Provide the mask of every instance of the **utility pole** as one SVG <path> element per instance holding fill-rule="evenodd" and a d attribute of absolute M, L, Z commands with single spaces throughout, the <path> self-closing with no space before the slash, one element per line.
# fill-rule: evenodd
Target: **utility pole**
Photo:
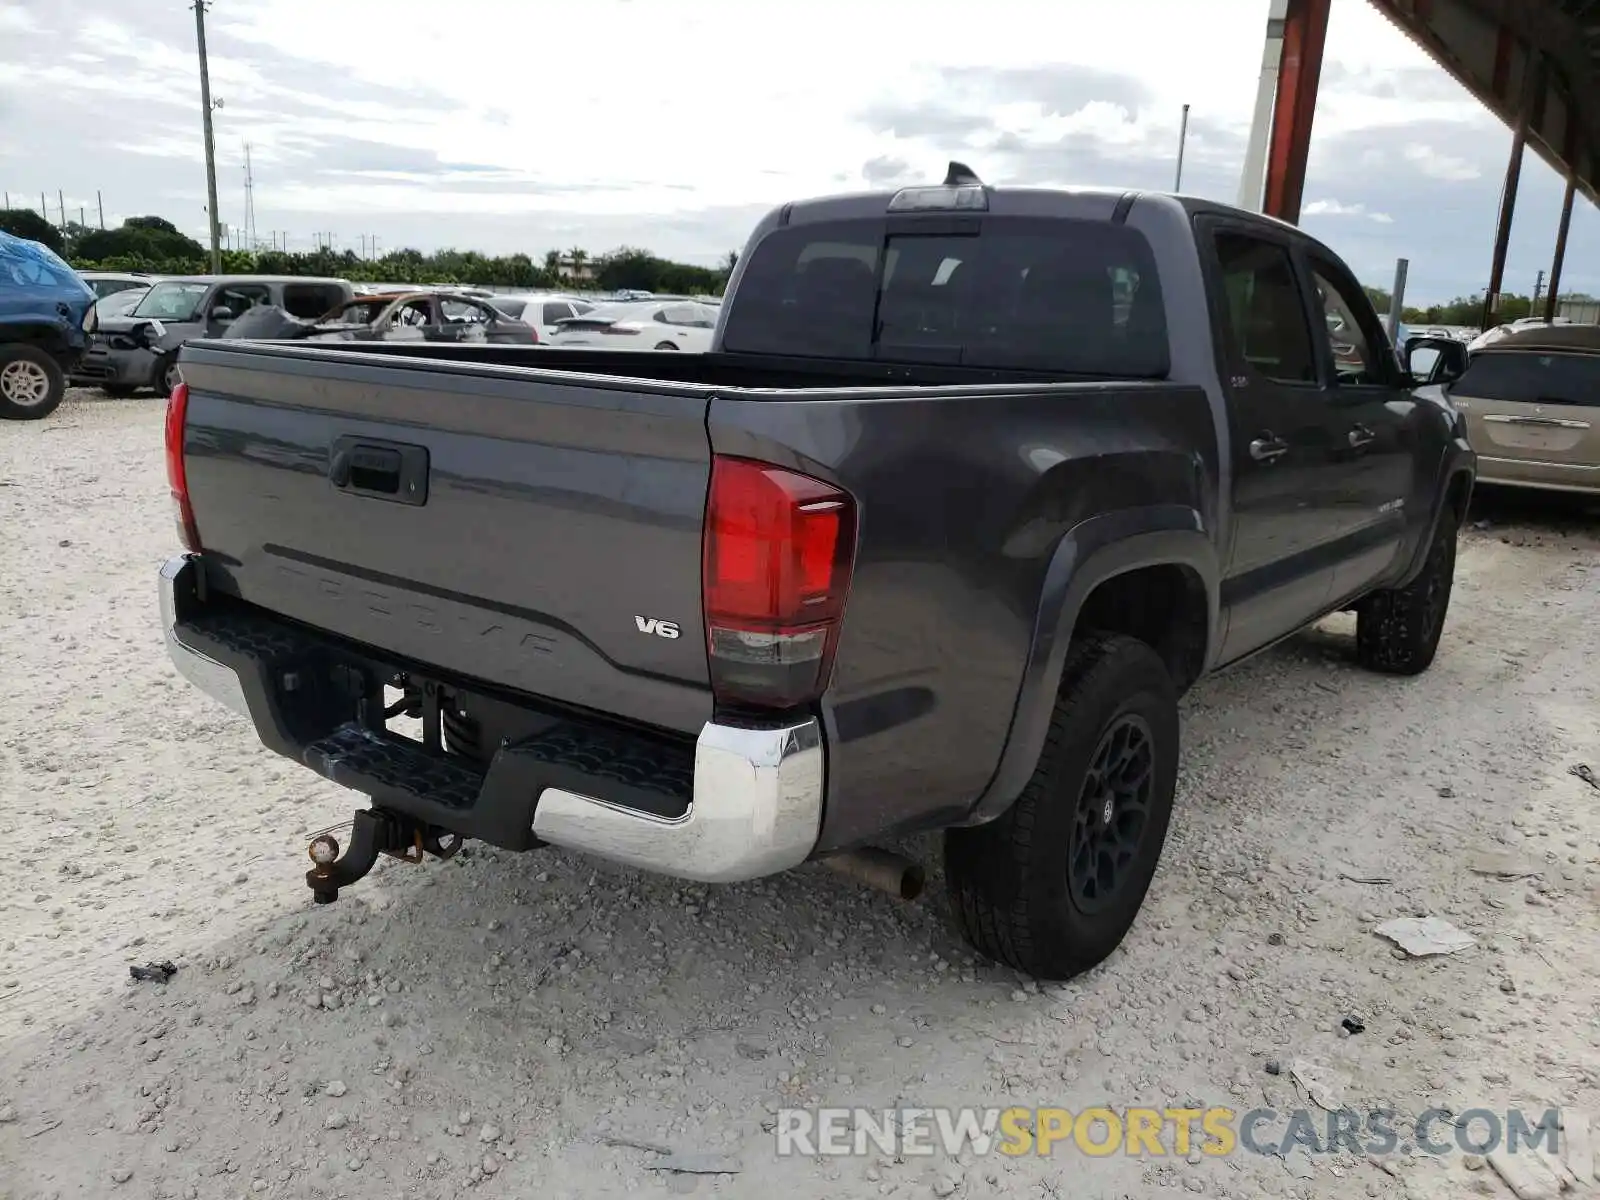
<path fill-rule="evenodd" d="M 1175 192 L 1181 191 L 1181 184 L 1190 105 L 1186 102 L 1182 107 L 1182 111 L 1174 188 Z"/>
<path fill-rule="evenodd" d="M 213 105 L 211 98 L 205 37 L 204 16 L 210 0 L 195 0 L 193 7 L 196 18 L 197 43 L 203 113 L 203 128 L 208 197 L 208 220 L 210 236 L 211 270 L 213 274 L 221 274 L 221 248 L 217 193 L 212 115 Z"/>
<path fill-rule="evenodd" d="M 245 220 L 244 224 L 247 247 L 253 252 L 256 248 L 256 237 L 255 214 L 253 199 L 253 173 L 251 157 L 251 146 L 249 142 L 244 142 L 245 166 Z"/>
<path fill-rule="evenodd" d="M 102 231 L 105 229 L 105 220 L 104 215 L 103 200 L 101 192 L 97 188 L 97 204 L 99 212 L 99 226 Z"/>
<path fill-rule="evenodd" d="M 67 228 L 68 222 L 64 202 L 64 191 L 58 188 L 58 210 L 60 214 L 60 227 L 63 231 Z"/>

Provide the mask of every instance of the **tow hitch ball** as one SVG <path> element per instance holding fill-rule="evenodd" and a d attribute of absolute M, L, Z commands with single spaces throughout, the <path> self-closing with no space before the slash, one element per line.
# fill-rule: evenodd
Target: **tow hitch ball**
<path fill-rule="evenodd" d="M 389 811 L 374 808 L 357 812 L 354 816 L 349 846 L 342 854 L 338 841 L 328 833 L 319 834 L 309 843 L 308 852 L 314 865 L 305 875 L 315 903 L 328 904 L 338 899 L 340 889 L 352 884 L 369 874 L 381 853 L 413 865 L 420 864 L 426 853 L 443 860 L 455 855 L 463 842 L 460 836 Z"/>

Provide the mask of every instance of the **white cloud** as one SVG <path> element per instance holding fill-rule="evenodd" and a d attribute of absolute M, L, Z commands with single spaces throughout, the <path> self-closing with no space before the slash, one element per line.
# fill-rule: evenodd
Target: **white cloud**
<path fill-rule="evenodd" d="M 1442 152 L 1422 144 L 1410 144 L 1403 152 L 1406 159 L 1415 165 L 1425 175 L 1433 179 L 1450 182 L 1457 182 L 1479 178 L 1482 172 L 1476 165 L 1463 158 Z"/>
<path fill-rule="evenodd" d="M 798 196 L 937 178 L 949 158 L 963 158 L 988 181 L 1170 187 L 1182 104 L 1192 104 L 1183 182 L 1188 193 L 1234 200 L 1258 76 L 1268 0 L 1125 0 L 1097 8 L 1072 0 L 991 0 L 951 18 L 920 0 L 814 0 L 801 11 L 772 0 L 590 0 L 556 7 L 525 0 L 483 0 L 442 10 L 436 0 L 223 0 L 210 13 L 212 89 L 227 105 L 215 115 L 221 218 L 237 225 L 243 210 L 243 143 L 251 143 L 258 231 L 289 230 L 291 246 L 309 247 L 314 230 L 336 230 L 339 245 L 375 234 L 385 247 L 464 245 L 495 253 L 583 244 L 595 252 L 624 241 L 695 261 L 717 262 L 767 207 Z M 108 214 L 160 212 L 201 237 L 205 199 L 192 14 L 183 2 L 135 7 L 122 0 L 0 0 L 0 183 L 18 197 L 65 191 L 69 212 L 104 192 Z M 1471 291 L 1482 266 L 1460 246 L 1490 240 L 1506 131 L 1364 0 L 1335 0 L 1312 147 L 1305 221 L 1363 272 L 1388 273 L 1396 256 L 1413 260 L 1412 290 Z M 1529 156 L 1522 214 L 1538 214 L 1549 170 Z M 1549 258 L 1538 215 L 1518 215 L 1531 255 Z M 1586 210 L 1574 223 L 1571 282 L 1583 272 Z"/>
<path fill-rule="evenodd" d="M 1335 217 L 1358 217 L 1382 224 L 1393 224 L 1393 219 L 1387 212 L 1369 211 L 1366 205 L 1361 203 L 1345 203 L 1335 199 L 1318 199 L 1305 204 L 1302 208 L 1302 215 L 1306 217 L 1328 216 Z"/>
<path fill-rule="evenodd" d="M 38 25 L 25 9 L 11 4 L 0 4 L 0 33 L 28 33 L 38 29 Z"/>

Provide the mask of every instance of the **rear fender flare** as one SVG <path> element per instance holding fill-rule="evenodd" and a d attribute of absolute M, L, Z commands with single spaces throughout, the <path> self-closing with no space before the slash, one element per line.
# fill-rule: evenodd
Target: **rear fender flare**
<path fill-rule="evenodd" d="M 1150 566 L 1176 565 L 1193 569 L 1203 582 L 1207 607 L 1203 667 L 1209 667 L 1220 643 L 1218 624 L 1220 571 L 1217 550 L 1199 512 L 1184 505 L 1159 505 L 1104 514 L 1080 523 L 1065 534 L 1055 548 L 1046 571 L 1030 647 L 1005 747 L 990 783 L 962 824 L 979 825 L 1002 815 L 1026 786 L 1042 752 L 1074 627 L 1086 600 L 1099 584 L 1127 572 Z"/>

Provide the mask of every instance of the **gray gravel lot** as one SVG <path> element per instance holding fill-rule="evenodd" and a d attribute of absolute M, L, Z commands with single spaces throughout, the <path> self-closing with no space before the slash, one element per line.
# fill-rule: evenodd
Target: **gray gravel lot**
<path fill-rule="evenodd" d="M 76 391 L 50 421 L 0 426 L 0 797 L 13 843 L 0 877 L 0 1198 L 602 1196 L 640 1191 L 736 1196 L 977 1196 L 1446 1197 L 1511 1193 L 1464 1154 L 1091 1157 L 1069 1147 L 1050 1156 L 774 1158 L 773 1113 L 790 1104 L 1302 1107 L 1290 1063 L 1322 1063 L 1350 1105 L 1400 1110 L 1570 1106 L 1600 1114 L 1600 793 L 1568 769 L 1600 757 L 1600 516 L 1581 505 L 1488 500 L 1464 536 L 1455 598 L 1438 662 L 1416 681 L 1374 677 L 1351 665 L 1352 619 L 1340 617 L 1201 687 L 1185 702 L 1185 750 L 1173 833 L 1144 913 L 1122 950 L 1087 978 L 1044 988 L 972 958 L 951 930 L 937 878 L 922 901 L 902 906 L 813 867 L 751 885 L 711 888 L 644 876 L 553 851 L 521 857 L 475 846 L 448 864 L 386 864 L 334 906 L 314 910 L 302 882 L 307 837 L 348 817 L 355 798 L 262 750 L 248 727 L 176 678 L 156 630 L 154 569 L 174 544 L 163 473 L 159 400 L 107 401 Z M 1407 961 L 1372 929 L 1389 917 L 1434 913 L 1476 936 L 1476 947 L 1448 957 Z M 658 1172 L 655 1152 L 606 1137 L 729 1156 L 721 1175 Z M 170 984 L 133 984 L 127 966 L 155 958 L 179 964 Z M 1481 873 L 1489 853 L 1516 879 Z"/>

